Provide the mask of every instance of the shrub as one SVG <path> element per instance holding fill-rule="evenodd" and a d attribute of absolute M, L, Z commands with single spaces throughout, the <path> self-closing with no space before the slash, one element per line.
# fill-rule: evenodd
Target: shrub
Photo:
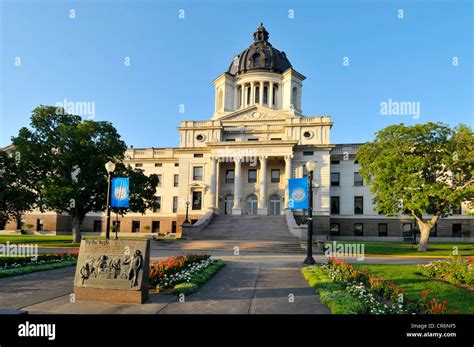
<path fill-rule="evenodd" d="M 77 259 L 78 255 L 78 250 L 73 250 L 75 251 L 61 252 L 49 254 L 42 254 L 38 255 L 34 261 L 31 257 L 11 256 L 0 257 L 0 270 L 12 269 L 26 266 L 37 265 L 49 264 L 73 260 Z"/>
<path fill-rule="evenodd" d="M 438 278 L 453 284 L 474 285 L 473 259 L 463 259 L 458 256 L 454 256 L 446 260 L 438 260 L 425 265 L 419 265 L 419 273 L 430 278 Z"/>
<path fill-rule="evenodd" d="M 177 285 L 173 288 L 173 289 L 172 293 L 177 295 L 182 294 L 186 295 L 191 294 L 197 291 L 198 291 L 199 287 L 197 284 L 193 283 L 182 283 Z"/>

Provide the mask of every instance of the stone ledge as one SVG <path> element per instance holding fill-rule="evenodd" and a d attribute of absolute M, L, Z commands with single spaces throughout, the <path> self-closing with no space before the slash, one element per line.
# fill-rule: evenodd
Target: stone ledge
<path fill-rule="evenodd" d="M 88 301 L 111 302 L 118 303 L 141 304 L 148 300 L 148 290 L 138 290 L 134 291 L 128 290 L 119 290 L 107 289 L 95 288 L 75 287 L 74 289 L 75 299 L 78 301 Z"/>

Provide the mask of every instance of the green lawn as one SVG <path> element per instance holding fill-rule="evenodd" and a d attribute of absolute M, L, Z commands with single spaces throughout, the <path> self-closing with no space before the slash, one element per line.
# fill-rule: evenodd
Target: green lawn
<path fill-rule="evenodd" d="M 67 247 L 78 247 L 80 243 L 72 243 L 72 235 L 53 235 L 49 236 L 45 235 L 0 235 L 0 244 L 4 244 L 8 241 L 11 243 L 33 243 L 38 244 L 39 247 L 43 246 L 60 248 Z M 91 239 L 104 239 L 106 236 L 85 236 L 82 238 Z M 141 238 L 149 234 L 145 234 L 140 236 L 126 236 L 126 238 Z M 168 237 L 162 238 L 158 238 L 168 240 L 175 239 Z M 110 237 L 113 238 L 114 234 Z"/>
<path fill-rule="evenodd" d="M 33 272 L 49 270 L 70 266 L 77 264 L 77 260 L 67 260 L 65 261 L 48 264 L 44 264 L 24 266 L 12 269 L 0 270 L 0 278 L 21 275 L 31 273 Z"/>
<path fill-rule="evenodd" d="M 418 252 L 416 247 L 409 242 L 365 242 L 337 241 L 337 243 L 352 243 L 365 244 L 365 254 L 384 255 L 393 255 L 416 256 L 448 256 L 452 255 L 453 247 L 457 247 L 460 256 L 474 256 L 474 243 L 430 243 L 426 252 Z"/>
<path fill-rule="evenodd" d="M 372 273 L 386 276 L 387 280 L 393 280 L 398 285 L 406 290 L 406 295 L 407 299 L 416 301 L 419 297 L 421 292 L 430 288 L 428 299 L 435 297 L 440 300 L 448 300 L 448 310 L 454 308 L 460 313 L 474 314 L 474 292 L 445 283 L 441 282 L 416 274 L 417 270 L 417 265 L 403 265 L 359 264 L 353 264 L 358 268 L 365 269 Z"/>

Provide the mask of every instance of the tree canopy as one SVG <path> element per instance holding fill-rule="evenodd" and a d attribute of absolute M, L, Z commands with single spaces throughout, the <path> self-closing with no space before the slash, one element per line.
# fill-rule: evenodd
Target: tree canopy
<path fill-rule="evenodd" d="M 472 131 L 468 126 L 460 125 L 454 129 L 442 123 L 430 123 L 407 126 L 403 124 L 389 126 L 377 133 L 374 141 L 364 144 L 357 153 L 357 157 L 360 167 L 360 174 L 370 186 L 370 190 L 375 196 L 374 200 L 375 210 L 389 216 L 395 216 L 405 214 L 412 216 L 418 223 L 421 235 L 419 249 L 421 251 L 426 250 L 429 238 L 429 232 L 439 218 L 451 214 L 465 201 L 471 208 L 474 196 L 474 137 Z M 432 216 L 427 220 L 423 220 L 426 215 Z"/>

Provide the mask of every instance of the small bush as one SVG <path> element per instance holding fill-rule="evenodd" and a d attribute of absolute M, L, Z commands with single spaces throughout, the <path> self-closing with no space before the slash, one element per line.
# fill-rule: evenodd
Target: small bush
<path fill-rule="evenodd" d="M 181 294 L 188 295 L 198 291 L 199 287 L 197 284 L 193 283 L 183 283 L 176 285 L 173 289 L 173 294 L 177 295 Z"/>

